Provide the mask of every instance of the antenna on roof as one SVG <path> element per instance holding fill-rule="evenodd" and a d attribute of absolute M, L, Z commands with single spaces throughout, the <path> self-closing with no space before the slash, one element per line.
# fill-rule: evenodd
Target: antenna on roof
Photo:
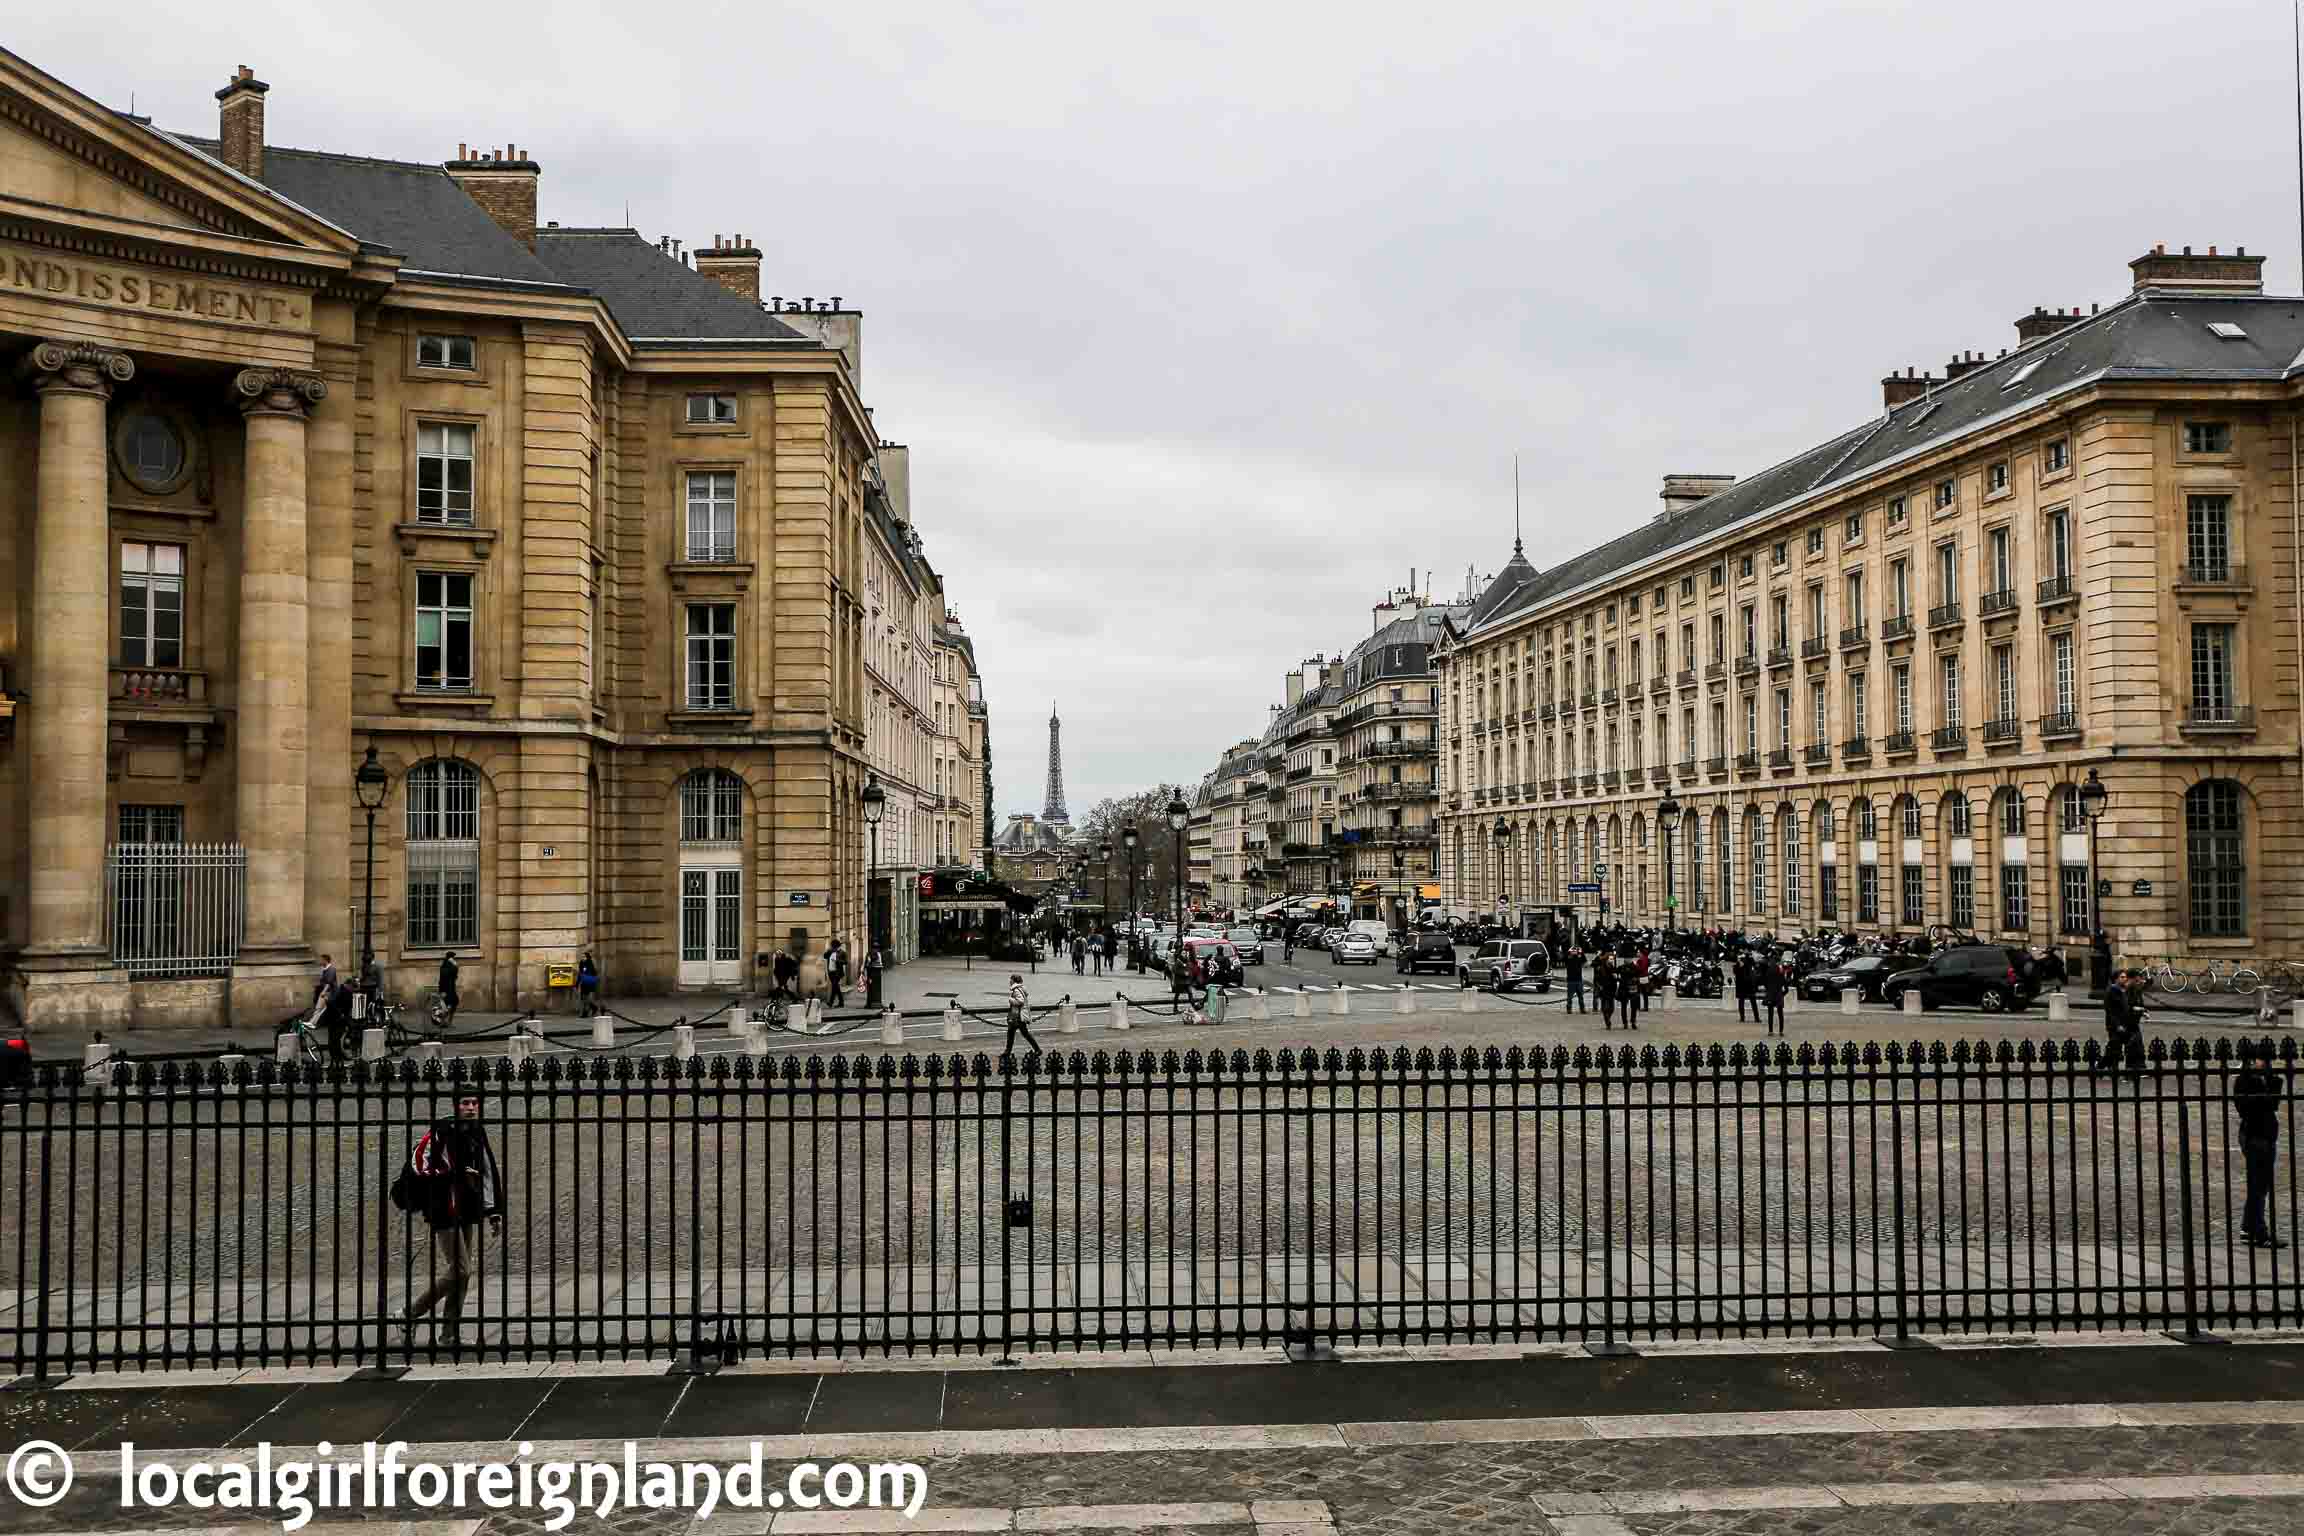
<path fill-rule="evenodd" d="M 1515 535 L 1514 553 L 1517 558 L 1523 554 L 1521 531 L 1520 481 L 1520 468 L 1519 455 L 1515 452 L 1513 462 L 1514 514 Z"/>

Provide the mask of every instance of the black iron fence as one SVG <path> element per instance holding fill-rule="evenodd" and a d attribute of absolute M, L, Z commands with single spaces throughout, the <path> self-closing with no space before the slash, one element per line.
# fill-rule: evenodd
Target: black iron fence
<path fill-rule="evenodd" d="M 1836 1335 L 2280 1326 L 2304 1316 L 2294 1254 L 2243 1240 L 2247 1176 L 2231 1093 L 2238 1047 L 2222 1041 L 2154 1043 L 2138 1061 L 2105 1062 L 2095 1042 L 1383 1051 L 1056 1053 L 1011 1064 L 979 1055 L 806 1060 L 580 1058 L 343 1067 L 153 1063 L 120 1070 L 42 1067 L 29 1090 L 0 1103 L 0 1342 L 11 1372 L 467 1359 L 1063 1349 Z M 384 1195 L 415 1137 L 475 1084 L 506 1181 L 504 1233 L 483 1232 L 457 1345 L 433 1317 L 406 1335 L 390 1321 L 436 1277 L 440 1246 Z M 2286 1139 L 2272 1164 L 2267 1221 L 2293 1233 L 2299 1170 Z"/>

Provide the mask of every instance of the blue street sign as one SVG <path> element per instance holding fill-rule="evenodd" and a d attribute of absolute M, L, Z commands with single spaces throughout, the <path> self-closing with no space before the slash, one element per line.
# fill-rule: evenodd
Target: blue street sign
<path fill-rule="evenodd" d="M 1571 893 L 1584 893 L 1599 894 L 1603 889 L 1602 885 L 1596 882 L 1570 882 L 1566 888 Z"/>

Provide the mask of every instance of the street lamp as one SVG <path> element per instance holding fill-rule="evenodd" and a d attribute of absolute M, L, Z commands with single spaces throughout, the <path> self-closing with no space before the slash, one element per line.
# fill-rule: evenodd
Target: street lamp
<path fill-rule="evenodd" d="M 1405 855 L 1403 850 L 1396 848 L 1392 851 L 1391 859 L 1395 888 L 1395 918 L 1399 929 L 1404 932 L 1408 927 L 1405 894 Z"/>
<path fill-rule="evenodd" d="M 873 963 L 885 948 L 881 927 L 881 908 L 877 898 L 878 834 L 886 806 L 886 793 L 872 772 L 859 795 L 863 815 L 869 829 L 870 849 L 870 870 L 867 889 L 868 940 L 872 953 L 867 957 L 868 1007 L 876 1011 L 882 1007 L 881 990 L 882 965 Z"/>
<path fill-rule="evenodd" d="M 1181 944 L 1184 931 L 1184 908 L 1185 832 L 1189 822 L 1189 809 L 1178 794 L 1166 807 L 1166 818 L 1173 834 L 1173 881 L 1175 893 L 1176 928 L 1177 942 Z"/>
<path fill-rule="evenodd" d="M 364 873 L 363 942 L 359 974 L 363 989 L 373 988 L 374 979 L 373 917 L 374 855 L 376 818 L 389 790 L 389 774 L 380 764 L 376 747 L 371 744 L 354 776 L 355 795 L 366 814 L 366 861 Z"/>
<path fill-rule="evenodd" d="M 1512 835 L 1512 829 L 1504 819 L 1499 817 L 1493 829 L 1496 853 L 1496 898 L 1499 924 L 1502 925 L 1508 906 L 1508 894 L 1505 889 L 1505 878 L 1504 874 L 1506 850 Z"/>
<path fill-rule="evenodd" d="M 2108 806 L 2110 792 L 2093 766 L 2078 791 L 2081 809 L 2088 826 L 2088 872 L 2090 909 L 2094 917 L 2091 951 L 2090 996 L 2101 998 L 2109 985 L 2109 946 L 2105 936 L 2101 889 L 2098 883 L 2097 827 Z"/>
<path fill-rule="evenodd" d="M 1121 834 L 1128 866 L 1129 940 L 1130 968 L 1140 972 L 1142 968 L 1142 955 L 1139 936 L 1136 929 L 1137 909 L 1137 847 L 1140 833 L 1132 819 L 1123 829 Z"/>
<path fill-rule="evenodd" d="M 1657 823 L 1662 836 L 1663 854 L 1665 868 L 1664 891 L 1666 906 L 1666 928 L 1668 932 L 1674 925 L 1675 911 L 1675 869 L 1673 853 L 1673 835 L 1682 817 L 1682 804 L 1669 791 L 1657 807 Z"/>
<path fill-rule="evenodd" d="M 1104 926 L 1109 927 L 1111 919 L 1109 910 L 1111 889 L 1111 874 L 1110 865 L 1112 854 L 1112 846 L 1108 838 L 1099 842 L 1096 853 L 1101 871 L 1101 887 L 1100 891 L 1101 909 L 1100 916 Z"/>

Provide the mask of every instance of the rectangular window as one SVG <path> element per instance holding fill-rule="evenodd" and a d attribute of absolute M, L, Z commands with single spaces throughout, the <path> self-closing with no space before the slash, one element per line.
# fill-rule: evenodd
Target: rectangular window
<path fill-rule="evenodd" d="M 687 709 L 699 711 L 728 710 L 735 706 L 734 670 L 735 608 L 727 604 L 688 604 L 687 609 Z"/>
<path fill-rule="evenodd" d="M 1789 626 L 1789 600 L 1785 595 L 1777 594 L 1771 598 L 1771 646 L 1775 649 L 1787 649 L 1790 643 Z"/>
<path fill-rule="evenodd" d="M 2006 592 L 2012 589 L 2014 580 L 2010 533 L 2007 527 L 2003 526 L 1991 529 L 1986 537 L 1992 590 L 1996 592 Z"/>
<path fill-rule="evenodd" d="M 1709 586 L 1714 589 L 1718 589 L 1725 584 L 1725 562 L 1712 565 L 1709 572 Z"/>
<path fill-rule="evenodd" d="M 2234 625 L 2219 624 L 2194 624 L 2192 632 L 2192 706 L 2196 716 L 2212 720 L 2229 717 L 2234 700 L 2233 669 Z"/>
<path fill-rule="evenodd" d="M 2059 472 L 2069 467 L 2070 459 L 2068 439 L 2057 439 L 2046 443 L 2043 452 L 2043 468 L 2046 473 Z"/>
<path fill-rule="evenodd" d="M 1936 546 L 1936 570 L 1937 600 L 1940 605 L 1952 605 L 1958 601 L 1960 589 L 1956 543 L 1947 542 Z"/>
<path fill-rule="evenodd" d="M 1878 922 L 1878 865 L 1865 863 L 1858 866 L 1858 920 L 1862 922 Z"/>
<path fill-rule="evenodd" d="M 1886 520 L 1888 528 L 1895 529 L 1904 526 L 1907 518 L 1907 499 L 1901 495 L 1889 499 L 1887 505 Z"/>
<path fill-rule="evenodd" d="M 1936 483 L 1933 495 L 1933 507 L 1939 511 L 1948 510 L 1954 506 L 1956 499 L 1956 482 L 1952 479 L 1944 479 Z"/>
<path fill-rule="evenodd" d="M 2066 630 L 2050 636 L 2052 686 L 2055 711 L 2060 714 L 2073 714 L 2077 708 L 2077 684 L 2075 644 L 2073 634 Z"/>
<path fill-rule="evenodd" d="M 1898 663 L 1892 670 L 1892 688 L 1894 709 L 1895 729 L 1900 732 L 1910 732 L 1913 728 L 1913 705 L 1911 671 L 1909 663 Z"/>
<path fill-rule="evenodd" d="M 1691 574 L 1682 577 L 1680 585 L 1680 596 L 1682 600 L 1689 600 L 1693 598 L 1695 591 L 1695 577 Z"/>
<path fill-rule="evenodd" d="M 1809 638 L 1821 640 L 1826 637 L 1827 629 L 1825 591 L 1821 582 L 1807 587 L 1807 634 Z"/>
<path fill-rule="evenodd" d="M 1844 579 L 1844 624 L 1850 628 L 1861 628 L 1865 623 L 1865 586 L 1864 573 L 1860 570 L 1847 572 Z"/>
<path fill-rule="evenodd" d="M 1811 740 L 1820 745 L 1828 741 L 1827 722 L 1827 701 L 1826 684 L 1821 678 L 1810 682 Z"/>
<path fill-rule="evenodd" d="M 694 562 L 733 562 L 736 557 L 736 475 L 734 471 L 691 471 L 686 476 L 687 561 Z"/>
<path fill-rule="evenodd" d="M 2045 523 L 2045 560 L 2050 578 L 2068 578 L 2071 572 L 2070 514 L 2067 509 L 2059 508 L 2048 512 Z"/>
<path fill-rule="evenodd" d="M 126 542 L 121 545 L 120 603 L 121 617 L 120 661 L 124 667 L 176 668 L 183 665 L 184 586 L 183 581 L 184 549 L 174 544 Z"/>
<path fill-rule="evenodd" d="M 468 335 L 420 333 L 418 340 L 418 362 L 421 367 L 444 368 L 470 371 L 476 367 L 476 346 L 474 338 Z"/>
<path fill-rule="evenodd" d="M 709 425 L 732 424 L 737 421 L 737 401 L 734 395 L 711 393 L 692 393 L 685 397 L 686 422 L 693 425 Z"/>
<path fill-rule="evenodd" d="M 1846 518 L 1844 529 L 1844 544 L 1852 545 L 1862 541 L 1864 534 L 1864 521 L 1862 513 L 1852 513 Z"/>
<path fill-rule="evenodd" d="M 1963 723 L 1959 656 L 1947 655 L 1941 659 L 1940 700 L 1940 723 L 1945 726 L 1958 726 Z"/>
<path fill-rule="evenodd" d="M 2010 486 L 2009 466 L 2006 461 L 1998 461 L 1989 465 L 1986 472 L 1987 494 L 1998 494 L 2006 492 Z"/>
<path fill-rule="evenodd" d="M 473 502 L 475 429 L 469 425 L 442 423 L 419 423 L 417 449 L 417 493 L 416 520 L 421 523 L 469 526 L 474 522 Z"/>
<path fill-rule="evenodd" d="M 179 805 L 123 805 L 119 809 L 119 841 L 128 844 L 179 844 L 183 843 L 184 809 Z"/>
<path fill-rule="evenodd" d="M 1757 655 L 1757 632 L 1755 607 L 1749 603 L 1740 608 L 1741 654 L 1747 657 Z"/>
<path fill-rule="evenodd" d="M 1771 554 L 1771 563 L 1773 567 L 1780 568 L 1788 564 L 1789 542 L 1780 540 L 1773 544 Z"/>
<path fill-rule="evenodd" d="M 2195 581 L 2228 581 L 2231 575 L 2230 497 L 2225 495 L 2193 495 L 2188 498 L 2186 558 L 2187 576 Z"/>
<path fill-rule="evenodd" d="M 1848 683 L 1849 731 L 1851 738 L 1863 739 L 1868 734 L 1866 674 L 1858 672 L 1850 675 Z"/>
<path fill-rule="evenodd" d="M 2231 430 L 2228 422 L 2186 422 L 2184 429 L 2185 451 L 2189 454 L 2228 454 L 2231 450 Z"/>
<path fill-rule="evenodd" d="M 1924 871 L 1920 865 L 1904 864 L 1899 867 L 1900 881 L 1900 922 L 1906 926 L 1921 926 L 1925 923 L 1924 900 Z"/>
<path fill-rule="evenodd" d="M 2013 645 L 2000 645 L 1993 649 L 1995 700 L 1995 718 L 2004 721 L 2015 719 L 2017 714 L 2017 686 Z"/>
<path fill-rule="evenodd" d="M 1822 554 L 1825 546 L 1825 532 L 1821 525 L 1809 528 L 1806 535 L 1805 545 L 1806 553 L 1811 555 Z"/>
<path fill-rule="evenodd" d="M 1818 916 L 1823 919 L 1836 921 L 1838 916 L 1838 895 L 1837 864 L 1826 863 L 1819 866 L 1818 903 Z"/>
<path fill-rule="evenodd" d="M 2066 864 L 2059 867 L 2059 930 L 2066 935 L 2088 934 L 2092 931 L 2091 914 L 2092 894 L 2089 887 L 2087 866 Z"/>
<path fill-rule="evenodd" d="M 473 650 L 474 621 L 473 600 L 474 577 L 470 573 L 418 572 L 416 576 L 415 649 L 415 688 L 427 691 L 470 691 L 474 685 Z"/>
<path fill-rule="evenodd" d="M 1780 749 L 1789 747 L 1792 739 L 1791 694 L 1789 689 L 1777 689 L 1776 694 L 1776 723 L 1775 746 Z"/>
<path fill-rule="evenodd" d="M 1975 925 L 1973 865 L 1956 863 L 1947 867 L 1948 883 L 1948 923 L 1953 927 L 1964 932 L 1973 930 Z"/>
<path fill-rule="evenodd" d="M 1754 557 L 1748 553 L 1740 557 L 1739 566 L 1739 579 L 1750 579 L 1754 573 Z"/>
<path fill-rule="evenodd" d="M 2028 868 L 2020 863 L 2004 863 L 2000 869 L 2002 922 L 2003 930 L 2024 931 L 2029 929 Z"/>
<path fill-rule="evenodd" d="M 1893 617 L 1909 618 L 1911 614 L 1911 593 L 1908 561 L 1900 558 L 1891 562 L 1889 568 L 1890 601 Z"/>

